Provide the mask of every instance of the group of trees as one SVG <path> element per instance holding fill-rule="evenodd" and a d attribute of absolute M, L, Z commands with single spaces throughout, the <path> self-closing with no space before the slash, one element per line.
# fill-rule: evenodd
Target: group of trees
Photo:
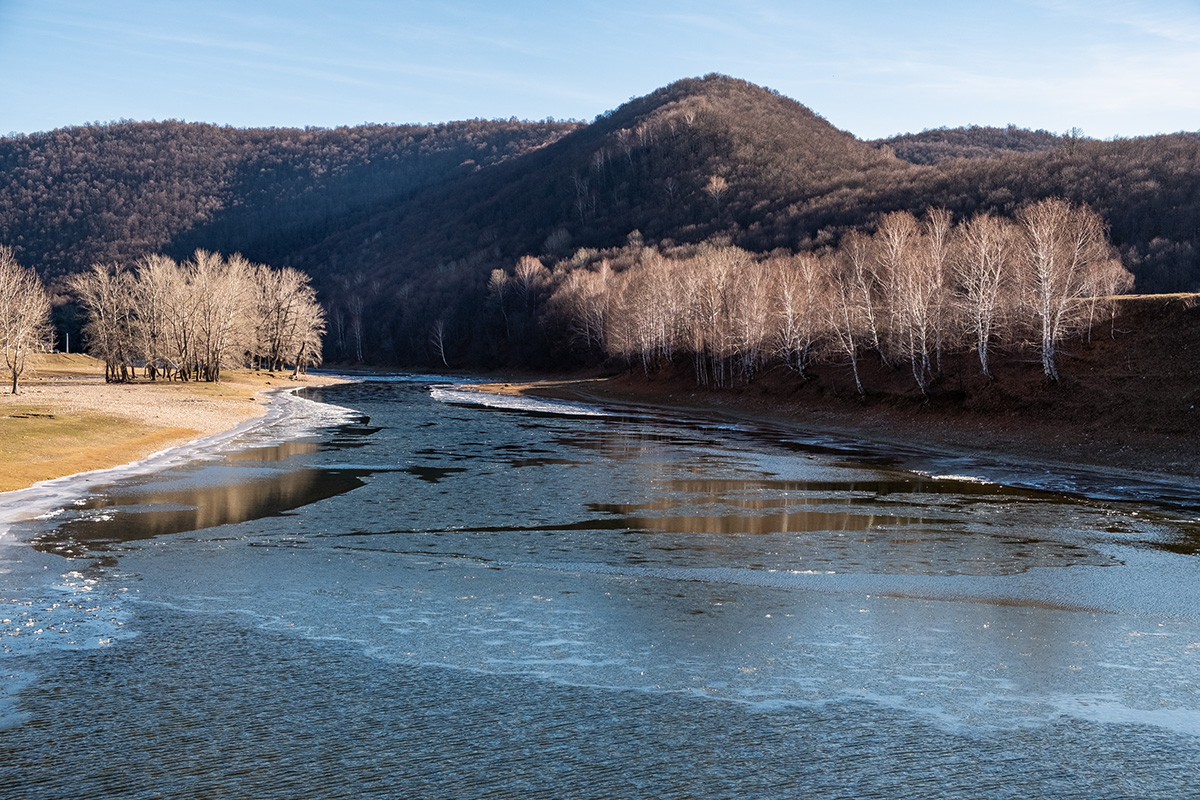
<path fill-rule="evenodd" d="M 70 286 L 88 317 L 84 329 L 90 354 L 105 361 L 106 380 L 119 382 L 133 379 L 140 364 L 148 378 L 218 381 L 225 366 L 244 366 L 275 370 L 291 365 L 295 374 L 321 362 L 325 316 L 307 276 L 291 268 L 278 269 L 250 262 L 238 254 L 228 257 L 198 249 L 191 259 L 180 264 L 162 254 L 140 258 L 131 269 L 119 264 L 99 264 L 70 278 Z"/>
<path fill-rule="evenodd" d="M 30 352 L 48 349 L 52 345 L 51 306 L 49 297 L 40 279 L 32 269 L 19 265 L 10 247 L 0 246 L 0 346 L 3 350 L 4 364 L 11 377 L 11 393 L 17 394 L 19 377 L 24 373 Z"/>
<path fill-rule="evenodd" d="M 1116 259 L 1100 219 L 1091 209 L 1052 198 L 1021 209 L 1015 221 L 983 213 L 955 225 L 948 210 L 930 209 L 921 220 L 906 211 L 885 214 L 873 234 L 851 232 L 838 246 L 821 253 L 777 254 L 761 258 L 734 246 L 702 246 L 686 257 L 665 257 L 647 247 L 629 268 L 615 271 L 608 261 L 579 258 L 558 263 L 552 272 L 526 257 L 511 278 L 493 274 L 492 285 L 512 284 L 526 295 L 539 283 L 545 287 L 547 318 L 588 349 L 650 368 L 681 356 L 691 357 L 698 382 L 722 385 L 749 379 L 769 362 L 783 363 L 804 376 L 810 364 L 823 359 L 844 359 L 851 365 L 859 392 L 863 392 L 857 361 L 871 351 L 887 365 L 907 367 L 923 394 L 941 372 L 943 353 L 975 349 L 982 373 L 992 376 L 989 354 L 995 346 L 1032 348 L 1039 353 L 1046 377 L 1058 380 L 1057 348 L 1067 335 L 1090 329 L 1110 297 L 1132 286 L 1132 277 Z"/>

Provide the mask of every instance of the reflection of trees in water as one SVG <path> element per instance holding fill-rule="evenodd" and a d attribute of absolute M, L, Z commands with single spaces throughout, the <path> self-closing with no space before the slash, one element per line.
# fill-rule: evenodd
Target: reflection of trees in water
<path fill-rule="evenodd" d="M 323 447 L 319 442 L 302 442 L 283 442 L 276 444 L 234 452 L 224 455 L 224 460 L 234 462 L 246 461 L 261 462 L 282 462 L 299 455 L 305 455 L 317 452 Z"/>
<path fill-rule="evenodd" d="M 697 480 L 667 482 L 672 492 L 648 501 L 629 504 L 593 504 L 588 507 L 631 530 L 674 537 L 667 550 L 720 553 L 725 566 L 764 565 L 773 569 L 847 569 L 880 573 L 956 574 L 1015 574 L 1034 567 L 1113 563 L 1093 549 L 1050 538 L 1041 540 L 1029 526 L 1018 536 L 1004 521 L 1017 506 L 1007 505 L 1020 490 L 981 486 L 979 494 L 962 496 L 956 490 L 977 485 L 935 480 L 828 482 Z M 988 518 L 966 519 L 961 512 L 968 504 L 980 504 L 990 512 Z M 1046 530 L 1062 528 L 1048 515 Z M 1032 492 L 1023 500 L 1037 502 Z"/>
<path fill-rule="evenodd" d="M 1079 506 L 1072 500 L 1040 491 L 991 484 L 880 472 L 878 480 L 785 480 L 762 476 L 703 478 L 704 472 L 746 472 L 736 453 L 696 449 L 695 436 L 615 427 L 556 437 L 559 446 L 592 452 L 607 460 L 619 462 L 625 479 L 654 493 L 647 499 L 621 504 L 592 503 L 587 508 L 607 519 L 586 522 L 587 529 L 622 529 L 671 538 L 654 546 L 671 550 L 677 559 L 718 557 L 725 566 L 780 569 L 854 570 L 881 573 L 1008 575 L 1039 567 L 1113 563 L 1093 549 L 1062 540 L 1061 531 L 1079 526 L 1059 514 Z M 1035 509 L 1041 525 L 1029 525 L 1027 512 Z M 698 476 L 680 479 L 681 470 Z M 669 457 L 676 450 L 682 459 Z"/>
<path fill-rule="evenodd" d="M 364 470 L 340 470 L 307 469 L 281 472 L 266 479 L 234 484 L 205 486 L 181 490 L 137 493 L 111 498 L 100 498 L 84 506 L 85 510 L 112 509 L 102 517 L 69 520 L 39 539 L 36 544 L 40 549 L 61 553 L 61 544 L 77 542 L 89 547 L 115 542 L 130 541 L 242 522 L 275 515 L 362 487 Z M 129 509 L 136 506 L 150 506 L 149 510 Z M 153 510 L 153 506 L 170 506 L 165 510 Z"/>

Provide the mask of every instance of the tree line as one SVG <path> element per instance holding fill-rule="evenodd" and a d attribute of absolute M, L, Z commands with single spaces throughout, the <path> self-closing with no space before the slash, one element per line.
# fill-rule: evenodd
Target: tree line
<path fill-rule="evenodd" d="M 218 381 L 223 367 L 234 366 L 279 370 L 290 364 L 295 375 L 321 362 L 325 315 L 306 274 L 290 268 L 279 269 L 251 262 L 238 254 L 226 257 L 198 249 L 192 258 L 180 264 L 162 254 L 142 257 L 130 268 L 118 263 L 93 265 L 90 270 L 71 277 L 69 284 L 86 315 L 84 331 L 90 354 L 104 361 L 106 381 L 122 382 L 134 379 L 140 366 L 148 379 Z"/>
<path fill-rule="evenodd" d="M 849 363 L 860 395 L 865 392 L 859 372 L 859 359 L 871 352 L 886 365 L 908 369 L 923 394 L 942 371 L 943 354 L 975 350 L 982 373 L 992 378 L 990 355 L 997 347 L 1037 352 L 1047 379 L 1059 380 L 1058 349 L 1065 337 L 1090 330 L 1108 309 L 1112 296 L 1132 287 L 1132 277 L 1115 256 L 1100 218 L 1090 208 L 1054 198 L 1027 205 L 1012 219 L 984 213 L 956 223 L 946 209 L 930 209 L 920 218 L 906 211 L 884 214 L 874 232 L 851 231 L 837 246 L 815 253 L 755 255 L 732 245 L 703 245 L 684 255 L 666 256 L 633 240 L 634 259 L 622 270 L 596 251 L 581 252 L 548 268 L 538 258 L 523 257 L 512 272 L 494 271 L 488 287 L 499 310 L 543 302 L 542 325 L 570 338 L 579 349 L 650 370 L 683 357 L 691 361 L 698 383 L 725 386 L 750 379 L 767 365 L 783 364 L 805 377 L 811 365 L 827 360 Z"/>

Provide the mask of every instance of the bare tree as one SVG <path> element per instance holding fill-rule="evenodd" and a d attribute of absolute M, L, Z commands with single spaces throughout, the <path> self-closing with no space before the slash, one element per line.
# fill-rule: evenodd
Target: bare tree
<path fill-rule="evenodd" d="M 894 212 L 884 216 L 876 233 L 878 273 L 883 284 L 889 315 L 889 349 L 910 361 L 913 377 L 923 394 L 927 393 L 932 374 L 930 359 L 930 346 L 933 335 L 933 311 L 939 287 L 925 255 L 929 249 L 922 230 L 915 217 L 909 212 Z"/>
<path fill-rule="evenodd" d="M 505 340 L 511 338 L 511 329 L 508 315 L 507 302 L 510 280 L 505 270 L 497 268 L 491 272 L 488 284 L 488 295 L 499 307 L 505 328 Z"/>
<path fill-rule="evenodd" d="M 107 380 L 130 380 L 135 359 L 144 359 L 147 376 L 218 381 L 225 366 L 256 365 L 279 370 L 286 364 L 294 365 L 293 376 L 321 361 L 325 316 L 307 275 L 292 269 L 278 269 L 252 264 L 237 253 L 228 258 L 198 249 L 192 259 L 181 265 L 159 255 L 140 258 L 133 273 L 118 265 L 95 265 L 90 272 L 75 276 L 70 284 L 89 318 L 85 327 L 91 353 L 105 360 Z"/>
<path fill-rule="evenodd" d="M 1118 270 L 1105 266 L 1114 262 L 1103 223 L 1095 212 L 1086 206 L 1078 207 L 1058 198 L 1049 198 L 1022 209 L 1018 215 L 1024 233 L 1023 264 L 1024 281 L 1040 345 L 1044 374 L 1052 380 L 1060 379 L 1056 361 L 1058 344 L 1072 331 L 1083 326 L 1090 314 L 1087 299 L 1094 296 L 1098 283 L 1093 276 Z"/>
<path fill-rule="evenodd" d="M 1014 260 L 1018 234 L 1011 222 L 983 213 L 967 221 L 959 228 L 957 249 L 953 269 L 963 321 L 973 340 L 983 374 L 993 379 L 989 359 L 990 347 L 1005 314 L 1011 308 L 1014 283 Z"/>
<path fill-rule="evenodd" d="M 863 303 L 862 280 L 862 260 L 854 248 L 847 247 L 821 261 L 832 288 L 831 301 L 825 306 L 829 329 L 832 334 L 832 349 L 846 356 L 850 362 L 857 391 L 860 397 L 866 397 L 858 367 L 858 352 L 864 339 L 878 341 L 874 328 L 869 318 L 870 305 Z"/>
<path fill-rule="evenodd" d="M 679 188 L 678 183 L 673 177 L 668 176 L 664 181 L 663 188 L 670 205 L 674 205 L 677 198 Z"/>
<path fill-rule="evenodd" d="M 729 305 L 730 354 L 735 360 L 737 369 L 743 381 L 750 381 L 763 363 L 764 349 L 768 342 L 772 319 L 770 283 L 770 274 L 762 263 L 747 260 L 737 271 L 736 279 L 731 286 Z"/>
<path fill-rule="evenodd" d="M 772 291 L 775 301 L 775 353 L 791 369 L 806 377 L 808 367 L 817 354 L 818 344 L 827 325 L 825 306 L 833 301 L 829 294 L 829 280 L 816 255 L 801 254 L 790 258 L 773 259 L 770 263 L 773 273 Z"/>
<path fill-rule="evenodd" d="M 596 271 L 578 269 L 570 272 L 555 290 L 550 303 L 557 314 L 566 319 L 566 325 L 572 340 L 579 343 L 586 349 L 601 353 L 606 352 L 607 327 L 611 300 L 610 282 L 613 274 L 609 262 L 605 258 Z"/>
<path fill-rule="evenodd" d="M 1087 336 L 1090 342 L 1094 319 L 1100 311 L 1110 312 L 1110 323 L 1115 317 L 1116 304 L 1114 296 L 1128 292 L 1134 287 L 1134 276 L 1115 257 L 1093 261 L 1087 273 L 1088 295 L 1086 302 L 1088 310 L 1088 319 L 1086 324 Z M 1113 331 L 1110 325 L 1110 336 Z"/>
<path fill-rule="evenodd" d="M 247 330 L 247 316 L 245 312 L 249 300 L 253 269 L 251 264 L 237 253 L 226 261 L 218 254 L 197 250 L 187 267 L 193 292 L 192 298 L 196 311 L 196 353 L 199 358 L 198 374 L 208 381 L 219 381 L 222 368 L 226 365 L 243 361 L 251 338 Z"/>
<path fill-rule="evenodd" d="M 535 257 L 526 255 L 519 260 L 514 271 L 514 279 L 517 290 L 527 310 L 529 309 L 534 293 L 548 282 L 549 272 L 541 260 Z"/>
<path fill-rule="evenodd" d="M 7 247 L 0 247 L 0 345 L 3 349 L 5 364 L 11 376 L 11 394 L 18 392 L 18 380 L 25 370 L 30 352 L 46 345 L 52 334 L 50 319 L 51 306 L 49 297 L 36 273 L 30 268 L 21 267 L 17 262 L 11 249 Z"/>
<path fill-rule="evenodd" d="M 613 309 L 605 337 L 613 354 L 624 358 L 630 363 L 637 359 L 647 373 L 661 362 L 671 361 L 678 337 L 677 332 L 679 293 L 674 283 L 674 272 L 668 263 L 656 255 L 612 279 Z"/>
<path fill-rule="evenodd" d="M 368 281 L 366 276 L 359 271 L 346 278 L 342 279 L 340 287 L 344 298 L 344 303 L 349 320 L 348 325 L 350 334 L 354 347 L 354 358 L 356 364 L 364 362 L 365 306 L 365 296 L 367 292 Z"/>
<path fill-rule="evenodd" d="M 168 378 L 179 367 L 172 351 L 172 314 L 179 313 L 181 306 L 177 297 L 180 280 L 179 267 L 172 259 L 161 255 L 151 255 L 138 260 L 135 265 L 135 278 L 132 285 L 133 301 L 138 321 L 135 331 L 135 348 L 143 360 L 145 373 L 153 381 L 161 375 Z"/>
<path fill-rule="evenodd" d="M 306 373 L 309 367 L 321 364 L 323 356 L 322 343 L 326 328 L 326 319 L 324 309 L 316 300 L 314 292 L 306 286 L 302 289 L 296 321 L 290 341 L 290 351 L 293 364 L 292 379 L 302 373 Z"/>
<path fill-rule="evenodd" d="M 446 325 L 444 317 L 438 317 L 434 322 L 431 327 L 429 339 L 434 351 L 438 355 L 444 366 L 448 367 L 448 363 L 445 352 L 445 333 Z"/>
<path fill-rule="evenodd" d="M 74 275 L 69 283 L 88 317 L 83 330 L 90 354 L 105 361 L 105 382 L 124 382 L 133 379 L 133 355 L 135 338 L 133 276 L 120 264 L 94 264 L 90 271 Z"/>
<path fill-rule="evenodd" d="M 734 351 L 731 312 L 733 285 L 740 270 L 749 260 L 748 254 L 736 247 L 708 247 L 702 249 L 690 263 L 685 273 L 687 303 L 690 334 L 690 344 L 696 364 L 697 378 L 700 383 L 714 382 L 718 386 L 729 385 L 731 358 Z"/>
<path fill-rule="evenodd" d="M 885 333 L 886 303 L 882 293 L 882 284 L 886 279 L 877 265 L 873 253 L 874 247 L 871 238 L 858 231 L 850 231 L 843 239 L 837 255 L 841 263 L 831 273 L 840 285 L 839 290 L 849 293 L 847 300 L 857 307 L 866 329 L 867 344 L 877 352 L 885 364 L 889 362 L 884 345 Z"/>
<path fill-rule="evenodd" d="M 164 269 L 164 319 L 167 342 L 165 367 L 171 377 L 186 381 L 198 378 L 196 348 L 197 326 L 195 321 L 197 309 L 193 299 L 194 288 L 190 280 L 190 272 L 183 266 L 170 262 L 170 269 Z"/>
<path fill-rule="evenodd" d="M 720 175 L 712 174 L 703 190 L 715 201 L 718 221 L 720 220 L 721 210 L 721 200 L 728 190 L 729 186 L 727 180 Z"/>
<path fill-rule="evenodd" d="M 285 363 L 292 363 L 301 343 L 308 338 L 305 328 L 312 324 L 316 300 L 310 277 L 292 268 L 275 269 L 262 265 L 253 265 L 249 271 L 255 288 L 252 321 L 253 353 L 268 370 L 281 370 Z M 323 313 L 319 324 L 324 325 Z"/>
<path fill-rule="evenodd" d="M 951 322 L 952 306 L 950 299 L 950 266 L 953 235 L 952 213 L 945 208 L 930 208 L 926 213 L 922 226 L 924 237 L 925 274 L 924 279 L 930 294 L 928 315 L 935 354 L 934 372 L 940 374 L 942 370 L 942 355 Z"/>

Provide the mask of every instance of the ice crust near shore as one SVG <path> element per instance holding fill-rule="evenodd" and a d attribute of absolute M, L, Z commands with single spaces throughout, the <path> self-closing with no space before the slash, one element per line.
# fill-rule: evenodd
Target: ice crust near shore
<path fill-rule="evenodd" d="M 127 477 L 152 473 L 194 460 L 217 458 L 230 450 L 299 438 L 312 434 L 321 429 L 347 423 L 361 415 L 351 409 L 307 399 L 299 395 L 300 387 L 273 392 L 263 416 L 247 420 L 228 430 L 154 453 L 142 459 L 115 467 L 70 475 L 43 481 L 25 489 L 0 494 L 0 542 L 5 541 L 13 524 L 51 513 L 87 492 L 90 488 Z"/>
<path fill-rule="evenodd" d="M 508 395 L 457 387 L 451 384 L 430 386 L 430 395 L 436 401 L 452 404 L 466 404 L 482 406 L 504 410 L 570 416 L 605 417 L 614 416 L 612 413 L 598 407 L 580 403 L 539 398 L 523 395 Z"/>

